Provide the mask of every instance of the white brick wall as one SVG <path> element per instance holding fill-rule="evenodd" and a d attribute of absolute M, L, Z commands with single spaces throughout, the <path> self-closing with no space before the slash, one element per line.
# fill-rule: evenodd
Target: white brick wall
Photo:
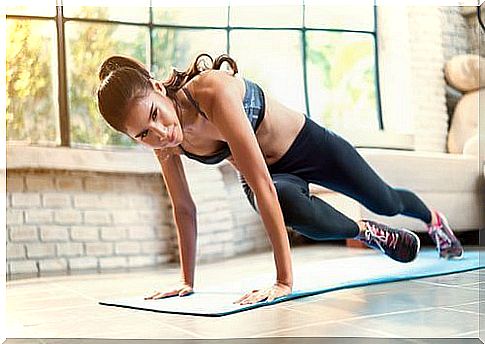
<path fill-rule="evenodd" d="M 96 269 L 98 265 L 98 261 L 97 258 L 93 257 L 80 257 L 78 258 L 71 258 L 68 260 L 69 264 L 69 269 L 72 270 L 81 270 L 92 269 Z"/>
<path fill-rule="evenodd" d="M 160 175 L 144 176 L 126 176 L 90 172 L 42 171 L 9 171 L 7 196 L 10 201 L 7 211 L 7 256 L 8 268 L 11 273 L 27 273 L 42 274 L 50 271 L 91 270 L 99 271 L 117 268 L 150 266 L 172 262 L 178 260 L 176 233 L 170 202 Z M 245 241 L 251 240 L 259 242 L 259 246 L 268 244 L 260 218 L 250 207 L 239 184 L 227 183 L 226 176 L 236 173 L 232 171 L 227 175 L 216 166 L 202 165 L 184 158 L 188 179 L 193 197 L 198 207 L 198 229 L 199 235 L 197 261 L 217 260 L 256 248 L 258 244 L 248 245 Z M 256 234 L 250 228 L 257 227 Z"/>
<path fill-rule="evenodd" d="M 440 8 L 441 14 L 442 31 L 444 55 L 445 61 L 447 61 L 455 55 L 462 54 L 471 53 L 471 48 L 469 42 L 468 29 L 465 17 L 461 14 L 461 7 L 457 6 L 444 6 Z"/>
<path fill-rule="evenodd" d="M 403 5 L 394 4 L 391 6 L 377 6 L 377 15 L 379 63 L 379 73 L 381 96 L 381 103 L 385 130 L 407 133 L 413 133 L 413 109 L 410 95 L 412 87 L 411 72 L 411 62 L 409 52 L 410 39 L 408 29 L 409 24 L 408 20 L 407 7 Z"/>
<path fill-rule="evenodd" d="M 167 218 L 170 213 L 167 196 L 160 175 L 128 176 L 104 173 L 70 171 L 7 170 L 7 271 L 12 274 L 43 274 L 51 271 L 66 272 L 73 270 L 102 270 L 114 268 L 139 267 L 168 263 L 173 255 L 169 241 L 174 229 Z"/>
<path fill-rule="evenodd" d="M 419 151 L 429 151 L 446 152 L 447 126 L 448 119 L 445 94 L 445 82 L 443 69 L 445 60 L 443 51 L 442 38 L 441 15 L 440 8 L 436 6 L 410 6 L 408 10 L 409 21 L 410 45 L 410 51 L 413 86 L 412 98 L 414 106 L 414 118 L 415 148 Z"/>

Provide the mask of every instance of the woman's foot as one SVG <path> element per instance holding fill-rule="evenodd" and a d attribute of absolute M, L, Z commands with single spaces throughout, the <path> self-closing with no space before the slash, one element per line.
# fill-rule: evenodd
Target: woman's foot
<path fill-rule="evenodd" d="M 439 253 L 440 258 L 455 259 L 462 259 L 464 251 L 462 245 L 456 237 L 451 229 L 445 216 L 440 212 L 433 209 L 432 212 L 433 216 L 432 217 L 433 219 L 431 223 L 426 225 L 428 233 L 432 239 L 436 246 L 436 248 Z"/>
<path fill-rule="evenodd" d="M 392 228 L 384 224 L 374 221 L 366 219 L 362 219 L 359 225 L 361 231 L 357 238 L 363 242 L 368 246 L 381 251 L 393 259 L 400 262 L 411 262 L 416 258 L 420 248 L 420 241 L 418 236 L 411 231 L 403 228 Z"/>

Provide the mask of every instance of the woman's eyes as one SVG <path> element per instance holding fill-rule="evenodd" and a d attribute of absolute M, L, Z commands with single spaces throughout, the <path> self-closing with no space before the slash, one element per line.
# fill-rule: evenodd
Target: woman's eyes
<path fill-rule="evenodd" d="M 155 121 L 157 117 L 157 111 L 156 109 L 152 115 L 152 120 Z M 148 130 L 147 130 L 140 136 L 142 140 L 144 138 L 148 135 Z"/>
<path fill-rule="evenodd" d="M 152 120 L 156 120 L 157 116 L 157 110 L 155 110 L 152 116 Z"/>

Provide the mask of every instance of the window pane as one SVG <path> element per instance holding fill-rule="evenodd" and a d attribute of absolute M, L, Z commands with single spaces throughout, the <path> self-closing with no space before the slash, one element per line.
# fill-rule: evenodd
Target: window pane
<path fill-rule="evenodd" d="M 153 0 L 153 17 L 154 23 L 159 24 L 179 25 L 196 26 L 227 26 L 227 16 L 228 6 L 209 6 L 199 7 L 189 6 L 185 7 L 177 6 L 167 6 L 165 0 Z"/>
<path fill-rule="evenodd" d="M 54 17 L 56 14 L 56 0 L 42 0 L 36 4 L 32 1 L 15 1 L 18 5 L 13 6 L 10 4 L 6 6 L 6 15 L 24 15 L 39 16 Z M 19 3 L 27 3 L 21 6 Z"/>
<path fill-rule="evenodd" d="M 321 32 L 307 32 L 307 68 L 310 109 L 312 118 L 319 123 L 334 129 L 343 129 L 347 127 L 367 129 L 378 129 L 375 80 L 374 43 L 372 35 L 368 34 Z"/>
<path fill-rule="evenodd" d="M 264 6 L 230 6 L 230 25 L 233 26 L 258 27 L 302 27 L 302 17 L 303 5 L 294 5 L 290 6 L 288 5 L 270 6 L 266 5 Z"/>
<path fill-rule="evenodd" d="M 301 33 L 287 30 L 270 31 L 264 30 L 232 30 L 230 37 L 230 56 L 236 60 L 241 75 L 245 76 L 261 85 L 281 102 L 292 109 L 306 113 L 304 94 L 304 84 L 303 79 Z"/>
<path fill-rule="evenodd" d="M 374 22 L 373 1 L 366 0 L 370 5 L 362 5 L 359 2 L 359 6 L 349 4 L 342 6 L 329 5 L 325 6 L 315 4 L 307 5 L 305 7 L 305 26 L 311 28 L 319 28 L 342 29 L 353 30 L 374 31 Z"/>
<path fill-rule="evenodd" d="M 128 55 L 136 58 L 146 65 L 146 48 L 148 43 L 149 35 L 147 28 L 128 25 L 79 23 L 73 22 L 66 22 L 66 44 L 71 135 L 71 142 L 98 145 L 113 145 L 134 146 L 133 141 L 127 136 L 116 131 L 110 127 L 99 113 L 96 100 L 95 91 L 99 83 L 97 75 L 98 69 L 103 60 L 113 54 L 119 54 Z"/>
<path fill-rule="evenodd" d="M 57 69 L 56 58 L 57 53 L 55 24 L 53 20 L 19 20 L 7 19 L 6 72 L 7 102 L 6 121 L 7 140 L 17 140 L 29 143 L 47 144 L 51 143 L 60 144 L 57 100 Z"/>
<path fill-rule="evenodd" d="M 103 7 L 99 6 L 79 6 L 79 1 L 71 0 L 63 0 L 64 6 L 64 16 L 67 17 L 84 18 L 133 22 L 147 23 L 149 19 L 149 1 L 145 0 L 141 1 L 137 1 L 137 6 L 109 6 Z"/>
<path fill-rule="evenodd" d="M 154 57 L 152 70 L 155 77 L 163 80 L 167 78 L 171 75 L 173 67 L 180 71 L 185 71 L 200 53 L 208 53 L 213 59 L 222 54 L 226 53 L 226 30 L 211 30 L 207 29 L 199 30 L 177 29 L 154 29 L 153 50 Z"/>

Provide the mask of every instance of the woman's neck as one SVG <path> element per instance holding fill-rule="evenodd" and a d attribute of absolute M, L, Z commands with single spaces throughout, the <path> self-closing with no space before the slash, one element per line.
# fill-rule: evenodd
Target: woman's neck
<path fill-rule="evenodd" d="M 174 105 L 179 122 L 182 128 L 187 127 L 187 128 L 192 124 L 193 124 L 197 116 L 197 111 L 187 97 L 181 88 L 174 94 L 174 98 L 171 99 Z"/>

